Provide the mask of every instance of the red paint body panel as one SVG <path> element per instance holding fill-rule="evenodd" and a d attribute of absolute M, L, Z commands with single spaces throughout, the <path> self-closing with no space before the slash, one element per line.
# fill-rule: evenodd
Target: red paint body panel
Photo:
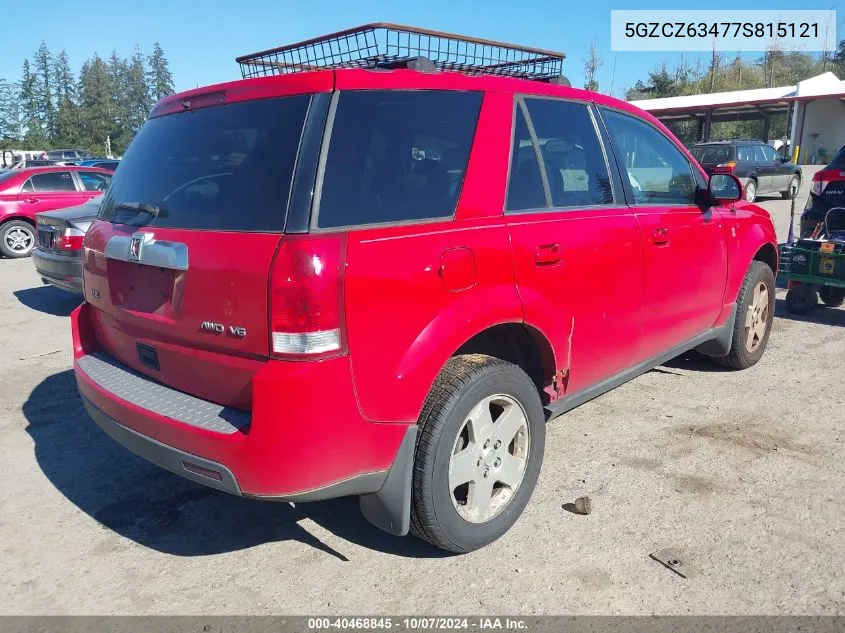
<path fill-rule="evenodd" d="M 644 298 L 645 320 L 642 342 L 645 359 L 688 341 L 713 326 L 722 308 L 727 272 L 727 255 L 726 232 L 717 206 L 704 213 L 698 207 L 635 207 L 634 212 L 640 227 L 644 256 L 645 282 Z"/>
<path fill-rule="evenodd" d="M 637 222 L 627 206 L 616 209 L 573 210 L 509 216 L 507 222 L 512 244 L 517 287 L 524 303 L 526 321 L 540 325 L 540 329 L 555 337 L 555 349 L 559 350 L 559 368 L 570 370 L 566 391 L 574 393 L 643 360 L 640 343 L 643 324 L 643 254 Z M 555 245 L 560 258 L 559 263 L 538 262 L 537 248 Z"/>
<path fill-rule="evenodd" d="M 440 72 L 337 70 L 232 82 L 167 97 L 154 107 L 152 116 L 165 116 L 191 100 L 206 108 L 221 99 L 230 102 L 331 90 L 420 89 L 479 91 L 485 94 L 454 219 L 400 225 L 364 227 L 346 232 L 346 250 L 341 295 L 347 351 L 319 361 L 269 359 L 269 273 L 283 235 L 148 228 L 156 238 L 188 244 L 190 266 L 184 273 L 104 258 L 107 240 L 139 230 L 97 221 L 86 236 L 84 266 L 88 302 L 73 314 L 74 357 L 100 350 L 169 386 L 210 401 L 251 411 L 251 425 L 243 432 L 225 436 L 197 429 L 140 409 L 102 390 L 76 367 L 80 390 L 107 414 L 128 427 L 164 443 L 230 467 L 244 492 L 270 496 L 300 493 L 391 466 L 408 425 L 415 423 L 435 377 L 450 357 L 473 336 L 500 323 L 524 323 L 550 352 L 554 370 L 543 377 L 547 382 L 566 369 L 565 394 L 576 393 L 684 342 L 726 320 L 750 261 L 763 245 L 777 246 L 771 221 L 761 209 L 741 204 L 713 209 L 617 206 L 504 215 L 515 94 L 543 95 L 592 102 L 630 112 L 672 135 L 650 115 L 610 97 L 541 82 Z M 232 338 L 199 330 L 204 320 L 247 329 L 246 338 Z M 139 342 L 156 348 L 162 368 L 158 373 L 142 365 L 135 348 Z"/>

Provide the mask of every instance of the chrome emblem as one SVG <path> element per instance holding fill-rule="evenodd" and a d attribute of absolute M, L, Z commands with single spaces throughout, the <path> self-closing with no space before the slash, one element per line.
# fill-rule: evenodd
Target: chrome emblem
<path fill-rule="evenodd" d="M 129 259 L 133 261 L 140 261 L 144 244 L 152 241 L 153 235 L 152 233 L 136 233 L 131 236 L 129 247 Z"/>
<path fill-rule="evenodd" d="M 238 338 L 245 338 L 247 334 L 246 328 L 239 326 L 225 326 L 224 324 L 208 321 L 203 321 L 200 326 L 200 330 L 220 335 L 221 334 L 226 334 Z"/>

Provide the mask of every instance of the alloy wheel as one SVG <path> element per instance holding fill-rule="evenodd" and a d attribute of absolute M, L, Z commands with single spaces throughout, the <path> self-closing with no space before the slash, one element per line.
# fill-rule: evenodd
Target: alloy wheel
<path fill-rule="evenodd" d="M 753 353 L 757 350 L 764 339 L 768 325 L 768 318 L 770 306 L 768 286 L 763 282 L 760 282 L 755 286 L 751 301 L 748 307 L 745 319 L 745 348 L 749 353 Z"/>
<path fill-rule="evenodd" d="M 522 482 L 528 460 L 529 442 L 529 428 L 525 411 L 520 403 L 509 395 L 497 394 L 486 398 L 472 409 L 459 432 L 454 444 L 450 461 L 448 478 L 451 500 L 459 515 L 467 521 L 474 523 L 484 523 L 495 517 L 507 506 Z"/>
<path fill-rule="evenodd" d="M 16 226 L 5 233 L 4 240 L 8 249 L 16 253 L 22 254 L 31 250 L 34 244 L 34 234 L 30 231 L 22 227 Z"/>

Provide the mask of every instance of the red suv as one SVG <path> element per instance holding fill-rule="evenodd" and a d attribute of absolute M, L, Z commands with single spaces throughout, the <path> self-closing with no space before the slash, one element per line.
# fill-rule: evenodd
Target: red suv
<path fill-rule="evenodd" d="M 654 118 L 622 101 L 542 80 L 488 76 L 504 67 L 495 60 L 477 76 L 437 71 L 416 57 L 406 64 L 420 68 L 310 70 L 232 82 L 168 97 L 158 103 L 127 152 L 84 243 L 85 302 L 73 315 L 75 372 L 86 409 L 107 434 L 148 460 L 196 482 L 240 496 L 303 502 L 357 494 L 365 518 L 394 535 L 411 531 L 438 547 L 464 553 L 501 536 L 519 517 L 535 486 L 543 457 L 546 421 L 693 347 L 735 369 L 756 364 L 766 347 L 773 315 L 777 254 L 774 228 L 766 211 L 740 201 L 742 189 L 733 175 L 706 176 L 683 146 Z M 252 68 L 284 67 L 279 49 L 251 59 Z"/>
<path fill-rule="evenodd" d="M 28 257 L 36 244 L 35 215 L 40 212 L 80 205 L 102 194 L 108 187 L 113 173 L 103 169 L 66 166 L 16 169 L 0 172 L 0 254 L 9 258 Z"/>

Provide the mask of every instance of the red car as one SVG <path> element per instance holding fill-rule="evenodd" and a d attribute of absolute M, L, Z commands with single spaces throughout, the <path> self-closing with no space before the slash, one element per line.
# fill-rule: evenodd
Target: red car
<path fill-rule="evenodd" d="M 110 184 L 112 172 L 103 169 L 68 166 L 28 168 L 0 172 L 0 254 L 7 257 L 16 258 L 29 256 L 36 243 L 35 215 L 40 212 L 79 205 L 102 194 Z"/>
<path fill-rule="evenodd" d="M 504 67 L 495 60 L 470 77 L 412 57 L 405 68 L 312 70 L 231 82 L 174 95 L 159 102 L 128 150 L 84 242 L 83 270 L 87 301 L 72 316 L 75 374 L 87 411 L 103 430 L 137 454 L 184 477 L 239 496 L 299 502 L 357 494 L 365 518 L 394 535 L 411 531 L 438 547 L 461 553 L 486 545 L 506 532 L 528 504 L 542 464 L 546 421 L 694 347 L 733 368 L 750 367 L 763 355 L 773 317 L 777 253 L 774 227 L 766 211 L 740 201 L 742 188 L 733 175 L 707 176 L 681 144 L 656 119 L 622 101 L 547 81 L 491 75 Z M 282 48 L 269 54 L 282 67 Z"/>

